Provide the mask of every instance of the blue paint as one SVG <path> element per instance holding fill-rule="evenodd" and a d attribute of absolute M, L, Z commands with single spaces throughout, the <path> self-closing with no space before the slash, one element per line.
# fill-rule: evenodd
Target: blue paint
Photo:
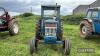
<path fill-rule="evenodd" d="M 41 15 L 42 19 L 41 23 L 40 34 L 42 35 L 43 39 L 41 40 L 45 40 L 43 42 L 47 44 L 63 44 L 63 41 L 61 40 L 58 41 L 58 34 L 60 34 L 61 30 L 61 25 L 60 12 L 60 6 L 55 7 L 57 6 L 48 6 L 42 5 L 41 8 Z M 56 23 L 57 25 L 56 36 L 46 36 L 45 33 L 45 23 Z M 57 12 L 56 19 L 54 21 L 54 19 L 50 17 L 46 17 L 44 14 L 45 9 L 46 10 L 56 10 Z"/>
<path fill-rule="evenodd" d="M 98 17 L 96 18 L 92 18 L 93 23 L 92 21 L 93 25 L 93 27 L 95 28 L 92 28 L 96 31 L 93 31 L 99 34 L 100 34 L 100 9 L 98 12 Z"/>
<path fill-rule="evenodd" d="M 63 41 L 57 41 L 57 37 L 55 36 L 45 36 L 44 39 L 44 43 L 49 44 L 63 44 Z"/>
<path fill-rule="evenodd" d="M 55 36 L 45 36 L 44 39 L 45 43 L 55 43 L 57 39 L 57 37 Z"/>

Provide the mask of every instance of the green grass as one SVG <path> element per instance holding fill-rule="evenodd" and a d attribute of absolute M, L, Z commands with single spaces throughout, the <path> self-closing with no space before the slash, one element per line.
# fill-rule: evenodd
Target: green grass
<path fill-rule="evenodd" d="M 10 36 L 8 32 L 1 32 L 0 35 L 0 56 L 30 56 L 29 51 L 29 43 L 31 39 L 35 36 L 35 28 L 36 18 L 38 17 L 28 17 L 26 18 L 17 18 L 19 24 L 20 30 L 19 34 L 15 36 Z M 71 56 L 90 56 L 88 55 L 93 56 L 100 56 L 100 40 L 99 38 L 95 38 L 87 40 L 80 38 L 79 33 L 79 25 L 69 25 L 64 23 L 64 37 L 69 38 L 70 38 L 72 44 L 71 51 Z M 49 45 L 39 44 L 38 50 L 39 50 L 37 54 L 33 55 L 36 56 L 62 56 L 61 47 L 57 45 Z M 77 48 L 95 48 L 95 53 L 79 53 L 77 52 Z"/>

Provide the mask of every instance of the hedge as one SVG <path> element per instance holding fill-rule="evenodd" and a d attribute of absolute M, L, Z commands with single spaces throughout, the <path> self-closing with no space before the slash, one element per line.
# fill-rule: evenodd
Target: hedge
<path fill-rule="evenodd" d="M 66 16 L 62 16 L 62 20 L 64 23 L 73 24 L 79 24 L 80 22 L 84 17 L 84 15 L 68 15 Z"/>

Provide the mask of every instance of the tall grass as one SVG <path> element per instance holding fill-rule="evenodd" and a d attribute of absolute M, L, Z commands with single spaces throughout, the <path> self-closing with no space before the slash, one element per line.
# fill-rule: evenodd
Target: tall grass
<path fill-rule="evenodd" d="M 30 56 L 29 51 L 29 43 L 32 38 L 34 38 L 35 34 L 35 28 L 36 24 L 35 26 L 38 17 L 32 16 L 26 18 L 25 17 L 19 18 L 17 16 L 16 20 L 17 19 L 19 24 L 20 30 L 19 34 L 15 36 L 10 36 L 8 32 L 0 32 L 0 56 Z M 63 34 L 65 38 L 70 38 L 72 46 L 71 48 L 71 52 L 70 56 L 100 56 L 100 47 L 99 42 L 100 44 L 100 39 L 95 39 L 97 38 L 87 40 L 80 38 L 79 31 L 79 25 L 70 25 L 66 23 L 64 23 L 63 26 L 64 27 L 63 32 L 64 32 Z M 43 44 L 39 44 L 38 47 L 38 53 L 37 53 L 32 56 L 62 56 L 62 52 L 61 49 L 62 47 L 58 45 L 53 45 Z M 95 53 L 78 53 L 77 50 L 79 48 L 93 48 L 95 49 Z"/>

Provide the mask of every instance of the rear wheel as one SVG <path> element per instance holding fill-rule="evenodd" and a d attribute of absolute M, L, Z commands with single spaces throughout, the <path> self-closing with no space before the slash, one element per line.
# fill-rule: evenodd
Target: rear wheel
<path fill-rule="evenodd" d="M 32 56 L 34 52 L 35 53 L 37 50 L 37 40 L 36 39 L 32 39 L 31 43 L 30 44 L 30 53 Z"/>
<path fill-rule="evenodd" d="M 92 24 L 87 21 L 88 20 L 83 20 L 82 22 L 81 20 L 80 29 L 80 36 L 83 38 L 88 38 L 92 35 L 93 29 L 92 28 Z"/>
<path fill-rule="evenodd" d="M 14 35 L 18 34 L 19 30 L 18 24 L 17 23 L 15 19 L 14 19 L 10 21 L 8 25 L 8 28 L 10 35 Z"/>
<path fill-rule="evenodd" d="M 57 34 L 58 38 L 58 40 L 62 40 L 63 38 L 63 25 L 61 21 L 61 28 L 57 30 L 59 30 L 59 33 Z"/>
<path fill-rule="evenodd" d="M 41 29 L 41 22 L 42 24 L 41 19 L 37 22 L 36 27 L 36 33 L 35 37 L 40 40 L 42 39 L 40 31 L 41 31 L 40 27 Z"/>
<path fill-rule="evenodd" d="M 68 39 L 66 40 L 64 40 L 63 48 L 63 52 L 64 56 L 70 55 L 71 45 L 70 40 Z"/>

